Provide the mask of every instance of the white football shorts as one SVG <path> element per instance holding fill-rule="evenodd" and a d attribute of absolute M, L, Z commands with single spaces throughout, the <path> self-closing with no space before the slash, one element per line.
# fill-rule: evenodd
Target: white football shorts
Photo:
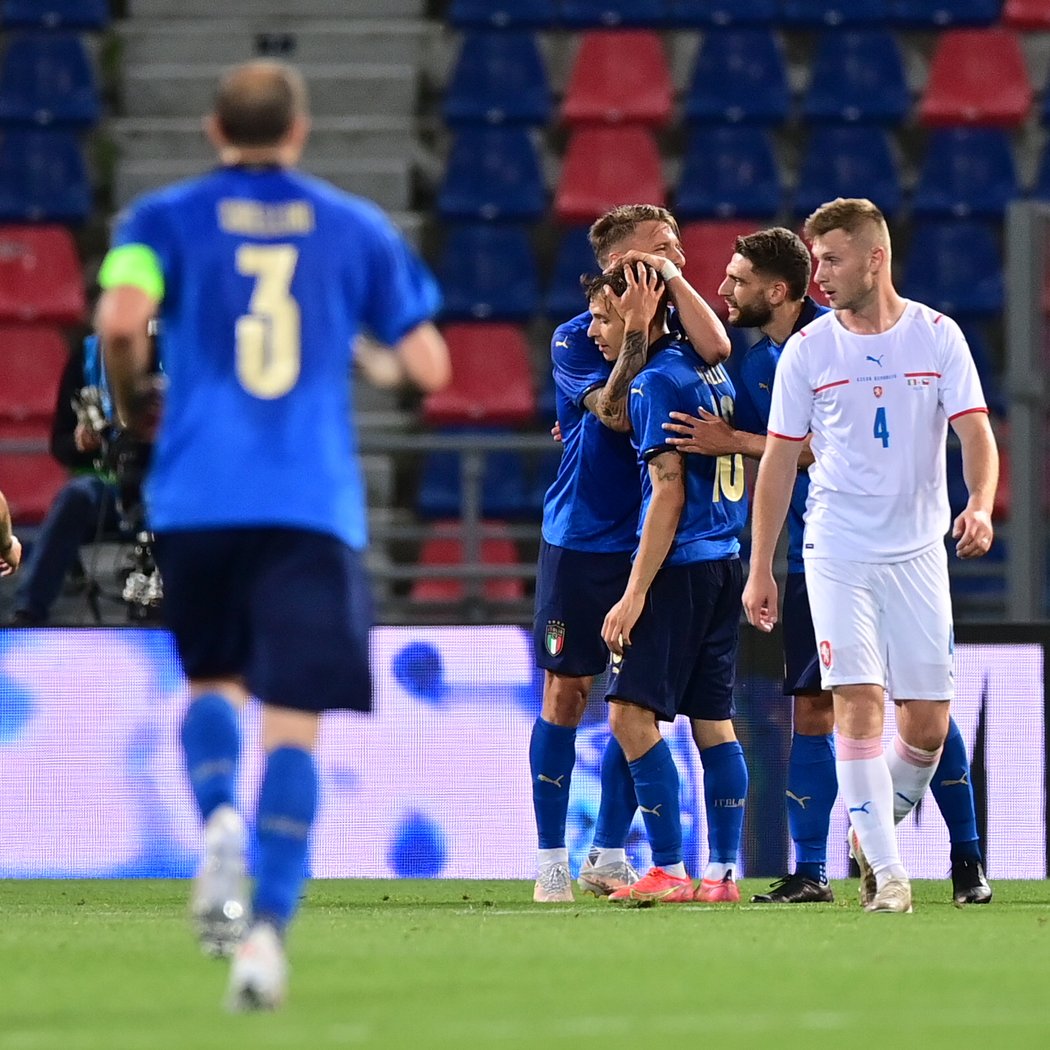
<path fill-rule="evenodd" d="M 907 561 L 891 563 L 868 563 L 826 559 L 806 559 L 805 574 L 816 637 L 822 687 L 870 683 L 884 686 L 895 700 L 950 700 L 953 695 L 953 628 L 946 551 L 940 544 Z"/>

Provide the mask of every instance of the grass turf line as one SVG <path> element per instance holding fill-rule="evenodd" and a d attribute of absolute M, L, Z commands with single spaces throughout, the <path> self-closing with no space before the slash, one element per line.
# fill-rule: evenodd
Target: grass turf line
<path fill-rule="evenodd" d="M 0 1050 L 256 1050 L 269 1047 L 504 1048 L 656 1045 L 687 1040 L 745 1048 L 890 1047 L 953 1048 L 982 1044 L 1018 1048 L 1050 1046 L 1046 980 L 1050 965 L 1050 882 L 994 882 L 995 901 L 987 907 L 954 908 L 948 881 L 915 883 L 917 911 L 912 916 L 864 915 L 856 904 L 856 883 L 835 883 L 836 904 L 803 906 L 663 905 L 638 910 L 583 897 L 573 905 L 533 906 L 530 882 L 419 881 L 314 881 L 288 942 L 292 971 L 289 1004 L 278 1014 L 230 1018 L 220 1009 L 228 966 L 199 955 L 186 922 L 187 883 L 168 881 L 10 881 L 0 881 Z M 744 899 L 766 887 L 765 880 L 746 880 Z"/>

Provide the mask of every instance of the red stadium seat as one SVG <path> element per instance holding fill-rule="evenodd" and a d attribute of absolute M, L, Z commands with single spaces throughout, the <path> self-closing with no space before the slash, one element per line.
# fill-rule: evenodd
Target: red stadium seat
<path fill-rule="evenodd" d="M 1032 104 L 1033 90 L 1017 35 L 1010 30 L 999 28 L 961 29 L 944 32 L 937 40 L 928 81 L 919 109 L 920 123 L 928 127 L 975 125 L 1014 128 L 1023 122 Z"/>
<path fill-rule="evenodd" d="M 575 130 L 569 142 L 555 199 L 555 211 L 558 221 L 567 224 L 589 223 L 614 206 L 642 201 L 660 205 L 666 204 L 667 192 L 658 148 L 652 133 L 639 125 L 611 128 L 588 127 Z"/>
<path fill-rule="evenodd" d="M 4 492 L 10 508 L 12 520 L 18 525 L 27 524 L 36 524 L 42 521 L 58 492 L 68 479 L 68 473 L 48 453 L 0 453 L 0 491 Z"/>
<path fill-rule="evenodd" d="M 424 540 L 417 563 L 422 566 L 454 566 L 464 564 L 463 544 L 461 539 L 448 534 L 458 528 L 458 522 L 443 522 L 435 525 L 435 534 Z M 455 577 L 418 578 L 413 584 L 410 594 L 411 600 L 419 602 L 455 602 L 464 600 L 466 589 L 463 580 Z M 512 565 L 518 562 L 517 550 L 511 538 L 492 536 L 481 541 L 480 560 L 484 565 Z M 519 578 L 507 576 L 484 579 L 482 591 L 485 601 L 521 601 L 525 596 L 523 581 Z M 494 521 L 483 521 L 482 525 L 491 529 L 498 529 L 502 523 Z"/>
<path fill-rule="evenodd" d="M 699 221 L 684 225 L 680 230 L 683 249 L 686 256 L 685 275 L 693 286 L 724 320 L 727 314 L 726 304 L 717 291 L 725 276 L 725 269 L 733 254 L 736 236 L 749 234 L 768 225 L 762 220 L 721 220 Z"/>
<path fill-rule="evenodd" d="M 68 348 L 61 334 L 55 329 L 25 326 L 1 326 L 0 331 L 0 435 L 11 437 L 39 436 L 49 433 L 51 420 L 54 414 L 57 393 L 62 373 L 68 359 Z"/>
<path fill-rule="evenodd" d="M 1002 15 L 1003 23 L 1012 28 L 1023 30 L 1050 30 L 1050 0 L 1006 0 Z"/>
<path fill-rule="evenodd" d="M 74 242 L 68 230 L 58 225 L 27 226 L 9 225 L 0 227 L 0 321 L 37 321 L 59 324 L 76 324 L 83 321 L 86 309 L 83 278 Z"/>
<path fill-rule="evenodd" d="M 569 125 L 637 123 L 662 128 L 670 120 L 673 101 L 673 87 L 665 53 L 659 36 L 654 32 L 642 30 L 608 30 L 588 32 L 584 36 L 573 66 L 561 111 L 562 120 Z"/>
<path fill-rule="evenodd" d="M 464 323 L 445 326 L 444 335 L 450 351 L 453 378 L 451 384 L 442 391 L 428 395 L 424 402 L 424 418 L 427 424 L 436 426 L 470 424 L 517 425 L 531 420 L 535 413 L 535 399 L 525 332 L 517 325 L 492 323 Z"/>

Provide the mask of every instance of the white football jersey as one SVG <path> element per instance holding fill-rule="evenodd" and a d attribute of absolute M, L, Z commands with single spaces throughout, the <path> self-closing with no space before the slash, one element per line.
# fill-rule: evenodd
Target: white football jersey
<path fill-rule="evenodd" d="M 809 469 L 810 486 L 805 517 L 803 557 L 883 562 L 906 560 L 941 542 L 950 524 L 945 455 L 948 421 L 970 412 L 988 412 L 971 353 L 956 322 L 920 303 L 908 301 L 900 319 L 884 334 L 859 335 L 849 332 L 832 312 L 820 317 L 789 338 L 776 369 L 768 433 L 799 441 L 812 431 L 815 462 Z"/>

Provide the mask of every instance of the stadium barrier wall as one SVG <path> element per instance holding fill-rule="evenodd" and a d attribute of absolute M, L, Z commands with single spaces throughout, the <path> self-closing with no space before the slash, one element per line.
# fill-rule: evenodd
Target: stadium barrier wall
<path fill-rule="evenodd" d="M 540 705 L 541 677 L 533 666 L 530 633 L 519 626 L 379 627 L 371 636 L 378 712 L 369 718 L 349 713 L 326 714 L 320 753 L 322 802 L 312 844 L 311 869 L 316 877 L 380 877 L 531 878 L 535 848 L 527 751 L 529 734 Z M 177 730 L 188 695 L 169 636 L 160 629 L 49 629 L 0 630 L 0 877 L 183 877 L 194 873 L 202 836 L 181 769 Z M 1050 628 L 966 627 L 956 648 L 956 716 L 973 759 L 972 779 L 990 878 L 1044 878 L 1047 874 L 1046 670 Z M 780 694 L 779 639 L 743 631 L 737 725 L 751 770 L 742 873 L 752 875 L 781 875 L 790 858 L 783 795 L 790 730 L 790 704 Z M 597 688 L 578 736 L 578 759 L 570 796 L 569 839 L 574 869 L 585 854 L 597 809 L 599 764 L 606 737 L 605 707 Z M 949 869 L 947 833 L 931 797 L 899 828 L 904 861 L 915 877 L 942 878 Z M 706 856 L 700 765 L 685 722 L 665 727 L 681 769 L 688 868 L 697 875 Z M 259 781 L 257 704 L 250 704 L 246 716 L 242 798 L 253 799 Z M 836 806 L 830 842 L 830 875 L 846 875 L 846 815 Z M 639 866 L 649 862 L 639 821 L 629 848 Z"/>

